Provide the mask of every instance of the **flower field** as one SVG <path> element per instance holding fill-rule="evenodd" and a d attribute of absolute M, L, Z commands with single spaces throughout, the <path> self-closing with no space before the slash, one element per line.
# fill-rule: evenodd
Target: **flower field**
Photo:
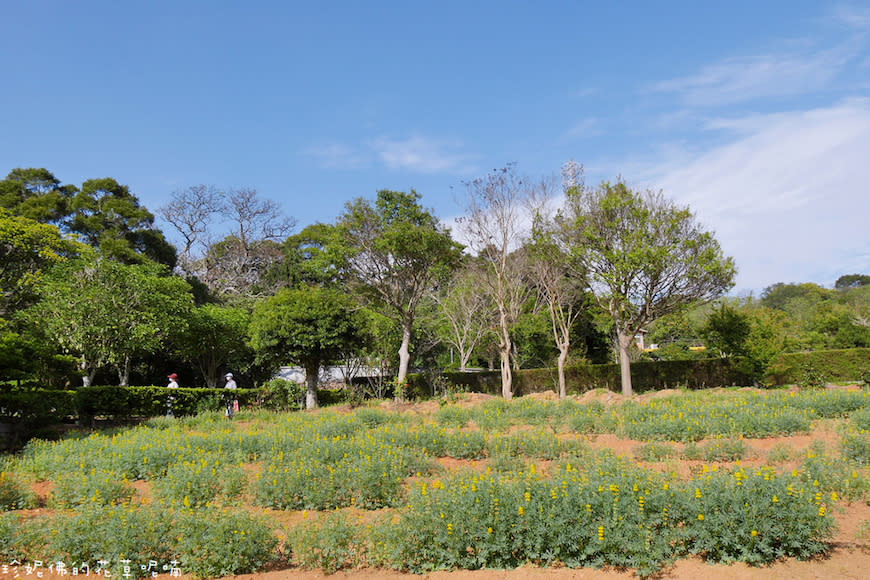
<path fill-rule="evenodd" d="M 865 467 L 870 459 L 870 393 L 866 390 L 759 391 L 718 390 L 700 393 L 681 393 L 609 404 L 587 397 L 558 401 L 529 396 L 509 402 L 481 396 L 398 407 L 394 404 L 282 414 L 242 411 L 232 423 L 215 413 L 179 419 L 158 418 L 133 428 L 30 443 L 21 454 L 4 458 L 0 472 L 0 564 L 51 567 L 77 572 L 107 570 L 120 577 L 177 571 L 200 577 L 218 577 L 274 569 L 434 571 L 529 566 L 564 568 L 612 567 L 648 577 L 690 556 L 707 562 L 765 564 L 786 558 L 809 559 L 829 552 L 836 528 L 835 515 L 870 500 L 870 481 Z M 777 445 L 762 453 L 760 443 L 777 436 Z M 617 439 L 624 445 L 615 451 L 604 443 Z M 820 428 L 833 436 L 813 439 Z"/>

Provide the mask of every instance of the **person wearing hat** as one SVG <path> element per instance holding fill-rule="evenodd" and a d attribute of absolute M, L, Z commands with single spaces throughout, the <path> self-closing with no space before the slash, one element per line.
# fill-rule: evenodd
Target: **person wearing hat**
<path fill-rule="evenodd" d="M 231 393 L 225 392 L 225 396 L 226 410 L 225 415 L 228 419 L 232 419 L 235 413 L 238 409 L 238 400 Z M 237 385 L 231 372 L 228 372 L 225 376 L 226 382 L 224 388 L 233 390 L 237 389 Z"/>
<path fill-rule="evenodd" d="M 171 373 L 166 377 L 170 380 L 167 388 L 175 389 L 179 387 L 177 380 L 179 376 L 175 373 Z M 176 399 L 171 395 L 167 395 L 167 411 L 166 416 L 169 418 L 174 417 L 172 409 L 172 402 Z"/>

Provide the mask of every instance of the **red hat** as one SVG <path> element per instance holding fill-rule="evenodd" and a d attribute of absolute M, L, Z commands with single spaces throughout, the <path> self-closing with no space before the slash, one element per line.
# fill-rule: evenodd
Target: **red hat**
<path fill-rule="evenodd" d="M 172 379 L 174 379 L 173 380 L 178 378 L 178 375 L 175 373 L 171 373 L 173 374 L 169 374 L 167 378 Z"/>

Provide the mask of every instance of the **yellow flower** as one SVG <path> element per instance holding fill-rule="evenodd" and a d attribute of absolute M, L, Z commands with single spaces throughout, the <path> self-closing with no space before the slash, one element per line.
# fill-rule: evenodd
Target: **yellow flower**
<path fill-rule="evenodd" d="M 751 536 L 756 537 L 758 533 L 757 530 L 752 530 L 751 532 Z"/>
<path fill-rule="evenodd" d="M 697 520 L 702 521 L 704 520 L 704 518 L 703 514 L 698 514 Z"/>

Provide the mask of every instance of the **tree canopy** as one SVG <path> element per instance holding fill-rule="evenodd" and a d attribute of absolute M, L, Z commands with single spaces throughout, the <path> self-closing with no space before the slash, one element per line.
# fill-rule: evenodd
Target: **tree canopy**
<path fill-rule="evenodd" d="M 349 204 L 337 224 L 351 284 L 367 302 L 398 322 L 401 327 L 403 337 L 399 352 L 398 382 L 403 382 L 407 374 L 410 357 L 410 344 L 416 312 L 420 302 L 430 289 L 433 279 L 447 274 L 458 265 L 462 248 L 438 222 L 434 216 L 419 204 L 420 195 L 412 189 L 409 193 L 386 190 L 380 190 L 374 204 L 360 197 Z"/>
<path fill-rule="evenodd" d="M 688 209 L 678 206 L 657 191 L 635 192 L 621 182 L 615 184 L 604 183 L 595 190 L 579 187 L 567 190 L 565 206 L 556 217 L 560 244 L 574 259 L 570 262 L 582 270 L 599 307 L 610 315 L 614 323 L 621 368 L 623 394 L 632 394 L 628 351 L 636 335 L 646 323 L 700 301 L 710 301 L 731 288 L 736 271 L 733 260 L 724 256 L 712 233 L 702 230 Z"/>
<path fill-rule="evenodd" d="M 319 370 L 322 365 L 340 360 L 346 352 L 358 346 L 361 323 L 357 318 L 356 306 L 350 297 L 338 290 L 313 286 L 305 286 L 294 289 L 286 288 L 259 303 L 254 310 L 250 328 L 250 344 L 260 357 L 272 357 L 282 363 L 291 362 L 305 368 L 307 385 L 306 408 L 312 408 L 317 405 L 317 389 Z"/>
<path fill-rule="evenodd" d="M 30 309 L 29 314 L 45 330 L 46 336 L 65 351 L 78 357 L 84 384 L 88 385 L 101 367 L 108 365 L 118 370 L 120 384 L 127 385 L 132 357 L 162 349 L 185 322 L 185 315 L 194 304 L 187 283 L 178 277 L 168 275 L 164 267 L 151 263 L 128 266 L 98 255 L 63 262 L 52 268 L 40 286 L 40 301 Z"/>

